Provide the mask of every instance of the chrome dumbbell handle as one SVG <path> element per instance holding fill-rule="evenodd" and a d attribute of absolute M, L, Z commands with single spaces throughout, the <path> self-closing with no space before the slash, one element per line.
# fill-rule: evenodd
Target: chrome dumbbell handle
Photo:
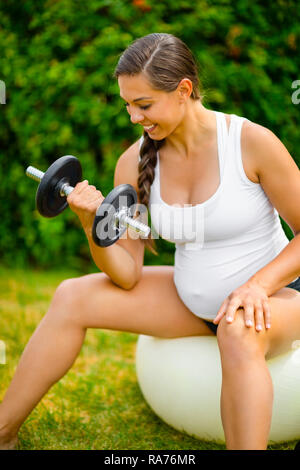
<path fill-rule="evenodd" d="M 128 216 L 128 208 L 122 208 L 121 210 L 116 212 L 115 216 L 116 222 L 119 226 L 128 227 L 138 233 L 140 233 L 147 238 L 150 232 L 150 228 L 145 224 L 144 224 L 139 221 Z M 26 175 L 36 181 L 40 183 L 44 175 L 44 173 L 33 166 L 29 166 L 26 170 Z M 61 187 L 59 188 L 61 196 L 68 196 L 73 192 L 74 188 L 66 182 L 61 184 Z"/>
<path fill-rule="evenodd" d="M 122 208 L 121 210 L 117 212 L 115 216 L 118 223 L 122 225 L 130 228 L 139 233 L 141 233 L 148 237 L 149 233 L 150 233 L 150 229 L 148 226 L 137 220 L 132 218 L 133 217 L 128 216 L 128 208 Z"/>
<path fill-rule="evenodd" d="M 26 170 L 26 175 L 34 180 L 40 183 L 44 175 L 44 173 L 36 168 L 32 166 L 29 166 Z M 74 189 L 74 187 L 73 187 L 67 183 L 63 183 L 60 189 L 60 194 L 63 198 L 63 196 L 68 196 Z"/>
<path fill-rule="evenodd" d="M 44 172 L 41 171 L 32 166 L 29 166 L 26 170 L 26 175 L 32 179 L 38 182 L 42 182 L 41 181 L 44 176 Z"/>

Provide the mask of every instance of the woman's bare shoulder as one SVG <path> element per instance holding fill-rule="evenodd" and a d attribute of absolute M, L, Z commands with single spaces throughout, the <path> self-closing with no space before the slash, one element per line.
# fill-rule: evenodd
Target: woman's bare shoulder
<path fill-rule="evenodd" d="M 265 140 L 267 136 L 271 134 L 271 131 L 265 127 L 257 123 L 247 120 L 245 120 L 243 124 L 241 135 L 241 147 L 243 158 L 244 167 L 246 174 L 251 181 L 258 184 L 260 182 L 261 160 L 259 154 L 259 150 L 262 144 Z"/>
<path fill-rule="evenodd" d="M 114 186 L 121 184 L 127 183 L 132 185 L 137 191 L 138 189 L 137 182 L 139 173 L 138 170 L 139 157 L 140 139 L 134 143 L 120 156 L 118 160 L 115 168 L 114 181 Z"/>

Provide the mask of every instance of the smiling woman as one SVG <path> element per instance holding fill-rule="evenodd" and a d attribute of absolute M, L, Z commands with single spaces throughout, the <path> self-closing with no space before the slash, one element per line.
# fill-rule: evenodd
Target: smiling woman
<path fill-rule="evenodd" d="M 196 63 L 192 53 L 184 42 L 178 38 L 168 34 L 155 33 L 139 39 L 129 46 L 121 57 L 115 71 L 115 76 L 118 80 L 120 88 L 120 96 L 125 99 L 127 108 L 133 123 L 138 123 L 144 127 L 143 143 L 140 150 L 139 175 L 138 179 L 139 199 L 142 205 L 148 206 L 150 194 L 150 189 L 154 179 L 154 171 L 157 161 L 157 152 L 164 144 L 165 137 L 174 131 L 182 120 L 185 109 L 185 99 L 181 100 L 176 91 L 180 82 L 182 98 L 188 93 L 192 101 L 200 105 L 203 97 L 200 90 L 200 83 Z M 155 254 L 155 246 L 150 236 L 146 244 Z"/>

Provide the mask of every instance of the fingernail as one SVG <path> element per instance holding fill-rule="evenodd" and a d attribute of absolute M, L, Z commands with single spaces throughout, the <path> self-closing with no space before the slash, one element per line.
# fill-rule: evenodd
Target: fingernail
<path fill-rule="evenodd" d="M 257 325 L 256 329 L 258 330 L 256 331 L 261 331 L 262 327 L 261 325 Z"/>
<path fill-rule="evenodd" d="M 246 323 L 246 325 L 250 327 L 250 326 L 254 325 L 253 324 L 251 320 L 247 320 Z"/>
<path fill-rule="evenodd" d="M 268 329 L 272 326 L 268 323 L 266 325 L 267 330 Z"/>
<path fill-rule="evenodd" d="M 233 318 L 232 320 L 232 317 L 227 317 L 227 322 L 232 322 Z"/>

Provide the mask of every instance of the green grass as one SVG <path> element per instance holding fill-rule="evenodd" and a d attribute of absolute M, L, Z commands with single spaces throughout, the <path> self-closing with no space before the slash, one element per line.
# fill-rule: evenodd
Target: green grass
<path fill-rule="evenodd" d="M 22 426 L 19 433 L 20 449 L 55 449 L 140 450 L 186 450 L 225 449 L 225 446 L 214 442 L 204 442 L 179 432 L 168 426 L 155 415 L 144 400 L 138 385 L 135 370 L 135 352 L 137 335 L 128 333 L 100 330 L 88 330 L 82 350 L 70 371 L 56 384 L 47 393 Z M 75 272 L 45 272 L 0 269 L 0 339 L 6 342 L 6 365 L 0 365 L 0 400 L 2 400 L 23 350 L 33 332 L 48 308 L 52 296 L 57 286 L 64 279 L 79 275 Z M 268 447 L 272 449 L 293 449 L 296 442 L 289 442 Z"/>

